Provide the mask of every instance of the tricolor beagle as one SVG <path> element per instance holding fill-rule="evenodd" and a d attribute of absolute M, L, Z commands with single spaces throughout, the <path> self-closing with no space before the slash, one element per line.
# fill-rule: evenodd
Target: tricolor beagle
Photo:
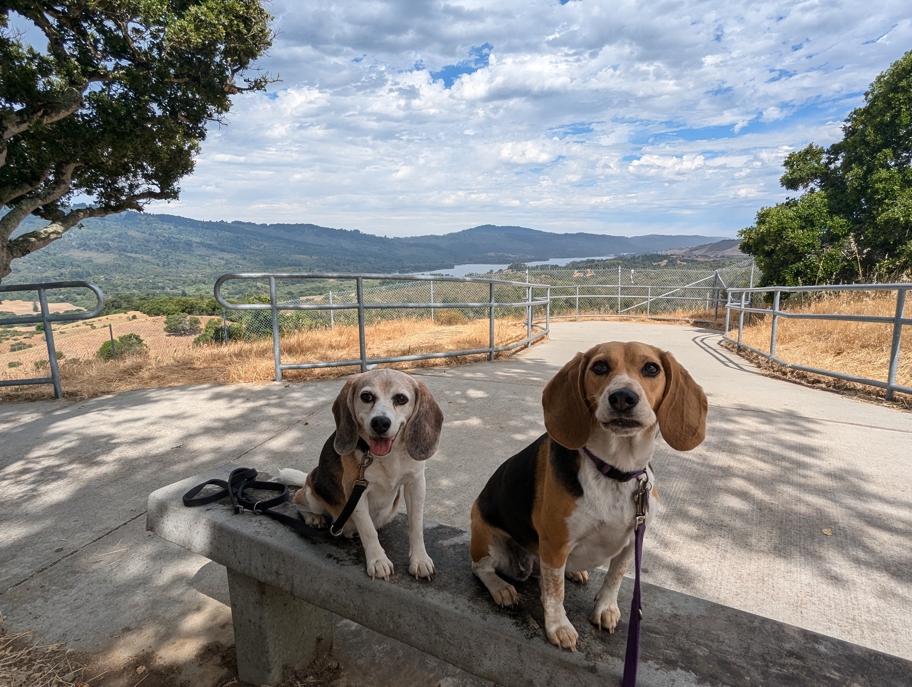
<path fill-rule="evenodd" d="M 590 620 L 600 628 L 613 632 L 621 615 L 617 602 L 620 584 L 634 554 L 635 491 L 639 480 L 622 481 L 606 476 L 614 467 L 612 476 L 646 470 L 650 483 L 655 480 L 649 465 L 659 431 L 672 448 L 683 451 L 695 448 L 704 439 L 707 400 L 703 390 L 671 355 L 647 344 L 610 342 L 575 355 L 545 387 L 542 400 L 547 433 L 499 466 L 474 503 L 471 514 L 471 567 L 498 604 L 508 606 L 518 601 L 516 590 L 497 573 L 522 581 L 534 572 L 540 572 L 547 639 L 561 648 L 575 650 L 578 636 L 563 607 L 565 577 L 584 584 L 592 567 L 609 565 Z M 654 493 L 648 518 L 655 514 Z"/>
<path fill-rule="evenodd" d="M 287 484 L 304 486 L 296 492 L 293 500 L 306 523 L 314 527 L 327 527 L 327 516 L 338 517 L 351 493 L 362 463 L 371 460 L 363 475 L 369 483 L 343 531 L 347 537 L 359 536 L 365 552 L 367 574 L 388 580 L 395 569 L 378 540 L 377 530 L 392 519 L 398 508 L 400 496 L 404 492 L 409 528 L 409 571 L 413 576 L 430 579 L 436 569 L 426 550 L 423 535 L 423 513 L 426 490 L 424 462 L 436 452 L 444 416 L 426 385 L 404 373 L 389 369 L 378 369 L 351 376 L 332 405 L 336 428 L 323 447 L 317 467 L 308 474 L 294 469 L 280 469 L 277 479 Z"/>

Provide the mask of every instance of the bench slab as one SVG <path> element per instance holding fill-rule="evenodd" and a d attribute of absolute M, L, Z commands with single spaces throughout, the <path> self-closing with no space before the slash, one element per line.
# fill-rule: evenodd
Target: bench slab
<path fill-rule="evenodd" d="M 625 578 L 619 601 L 623 619 L 614 635 L 599 631 L 587 621 L 604 572 L 592 571 L 588 585 L 566 584 L 565 606 L 569 618 L 580 634 L 577 653 L 557 649 L 546 640 L 539 586 L 536 579 L 516 585 L 521 602 L 512 609 L 499 609 L 471 571 L 468 550 L 469 534 L 463 530 L 426 521 L 425 542 L 438 572 L 432 582 L 409 577 L 407 524 L 403 514 L 380 531 L 380 540 L 397 571 L 390 581 L 372 580 L 365 573 L 363 548 L 358 540 L 308 539 L 265 517 L 247 512 L 235 516 L 226 501 L 198 508 L 184 508 L 180 497 L 193 486 L 213 477 L 225 478 L 231 467 L 223 467 L 160 489 L 148 497 L 147 530 L 228 568 L 239 663 L 249 665 L 246 680 L 261 684 L 278 682 L 283 667 L 308 657 L 283 644 L 268 652 L 247 646 L 270 616 L 282 626 L 267 634 L 267 644 L 286 642 L 275 637 L 298 637 L 302 645 L 331 645 L 330 613 L 335 613 L 505 687 L 618 685 L 622 673 L 632 581 Z M 912 662 L 843 641 L 646 583 L 642 584 L 644 611 L 639 682 L 642 687 L 688 687 L 724 685 L 867 686 L 912 683 Z"/>

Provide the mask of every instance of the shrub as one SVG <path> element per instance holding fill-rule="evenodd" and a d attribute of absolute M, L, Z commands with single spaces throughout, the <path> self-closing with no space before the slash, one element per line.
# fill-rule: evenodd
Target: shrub
<path fill-rule="evenodd" d="M 128 333 L 116 339 L 112 350 L 112 342 L 109 340 L 103 343 L 95 355 L 103 360 L 110 360 L 116 357 L 135 355 L 140 354 L 146 351 L 146 347 L 144 342 L 140 336 L 134 333 Z"/>
<path fill-rule="evenodd" d="M 462 325 L 468 323 L 468 318 L 459 309 L 441 309 L 439 308 L 435 310 L 434 318 L 435 323 L 444 326 L 449 326 Z"/>
<path fill-rule="evenodd" d="M 24 350 L 33 347 L 33 344 L 29 344 L 24 342 L 15 342 L 10 345 L 9 352 L 16 352 Z"/>
<path fill-rule="evenodd" d="M 45 368 L 49 366 L 49 361 L 45 360 L 39 360 L 34 362 L 34 366 L 36 369 L 40 369 Z"/>
<path fill-rule="evenodd" d="M 8 368 L 13 368 L 18 367 L 22 365 L 22 363 L 18 361 L 12 361 L 8 362 Z"/>
<path fill-rule="evenodd" d="M 220 319 L 210 319 L 206 324 L 202 332 L 193 341 L 193 345 L 204 345 L 214 343 L 225 343 L 225 334 Z M 244 330 L 241 324 L 233 322 L 229 322 L 227 326 L 227 340 L 231 341 L 236 340 L 244 339 Z"/>
<path fill-rule="evenodd" d="M 166 333 L 178 336 L 187 336 L 197 334 L 201 331 L 201 322 L 199 318 L 189 316 L 185 313 L 170 314 L 165 318 L 164 330 Z"/>

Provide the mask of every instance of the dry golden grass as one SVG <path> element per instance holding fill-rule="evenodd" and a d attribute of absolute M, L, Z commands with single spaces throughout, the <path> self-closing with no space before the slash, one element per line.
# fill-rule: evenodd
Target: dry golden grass
<path fill-rule="evenodd" d="M 831 321 L 827 320 L 794 320 L 779 317 L 776 350 L 776 357 L 787 362 L 886 382 L 888 373 L 892 340 L 892 324 Z M 895 316 L 896 300 L 894 292 L 842 292 L 784 304 L 791 312 L 869 315 L 891 317 Z M 883 390 L 787 369 L 771 363 L 763 363 L 764 368 L 794 379 L 875 397 L 883 397 Z M 771 316 L 755 316 L 743 332 L 742 342 L 769 354 L 772 321 Z M 912 387 L 912 333 L 906 328 L 902 342 L 896 380 L 899 385 Z M 912 406 L 912 399 L 897 393 L 899 404 Z M 737 338 L 737 327 L 728 333 L 731 338 Z M 909 317 L 910 304 L 907 304 L 905 317 Z"/>
<path fill-rule="evenodd" d="M 83 399 L 121 391 L 210 383 L 261 383 L 275 380 L 272 338 L 251 342 L 237 342 L 188 348 L 160 354 L 154 352 L 110 361 L 92 359 L 59 366 L 64 396 Z M 489 320 L 478 320 L 447 326 L 424 319 L 397 319 L 366 326 L 367 355 L 372 358 L 485 348 L 489 340 Z M 303 331 L 281 339 L 282 363 L 327 362 L 359 358 L 359 340 L 357 327 L 340 327 L 334 329 Z M 495 344 L 503 346 L 525 339 L 525 321 L 518 319 L 502 319 L 495 322 Z M 51 385 L 0 388 L 0 401 L 35 400 L 54 397 Z M 349 374 L 359 369 L 350 367 L 284 371 L 283 378 L 292 381 L 331 378 Z M 475 355 L 394 364 L 399 369 L 454 365 L 483 358 Z"/>

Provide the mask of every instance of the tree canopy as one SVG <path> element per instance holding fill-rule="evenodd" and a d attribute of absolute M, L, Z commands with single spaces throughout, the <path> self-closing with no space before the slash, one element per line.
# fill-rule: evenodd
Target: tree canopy
<path fill-rule="evenodd" d="M 51 243 L 83 219 L 143 208 L 149 201 L 178 198 L 180 179 L 191 172 L 209 123 L 222 121 L 231 106 L 231 95 L 265 88 L 271 79 L 251 66 L 271 44 L 272 36 L 263 0 L 60 0 L 56 2 L 9 0 L 0 7 L 0 209 L 0 280 L 11 272 L 11 262 Z M 10 238 L 28 215 L 40 217 L 47 224 Z"/>
<path fill-rule="evenodd" d="M 780 183 L 787 189 L 804 194 L 758 212 L 755 224 L 740 231 L 741 250 L 754 256 L 763 274 L 762 285 L 803 285 L 896 280 L 912 278 L 912 50 L 877 77 L 865 94 L 865 104 L 849 113 L 842 127 L 843 139 L 826 148 L 813 144 L 786 157 Z"/>

